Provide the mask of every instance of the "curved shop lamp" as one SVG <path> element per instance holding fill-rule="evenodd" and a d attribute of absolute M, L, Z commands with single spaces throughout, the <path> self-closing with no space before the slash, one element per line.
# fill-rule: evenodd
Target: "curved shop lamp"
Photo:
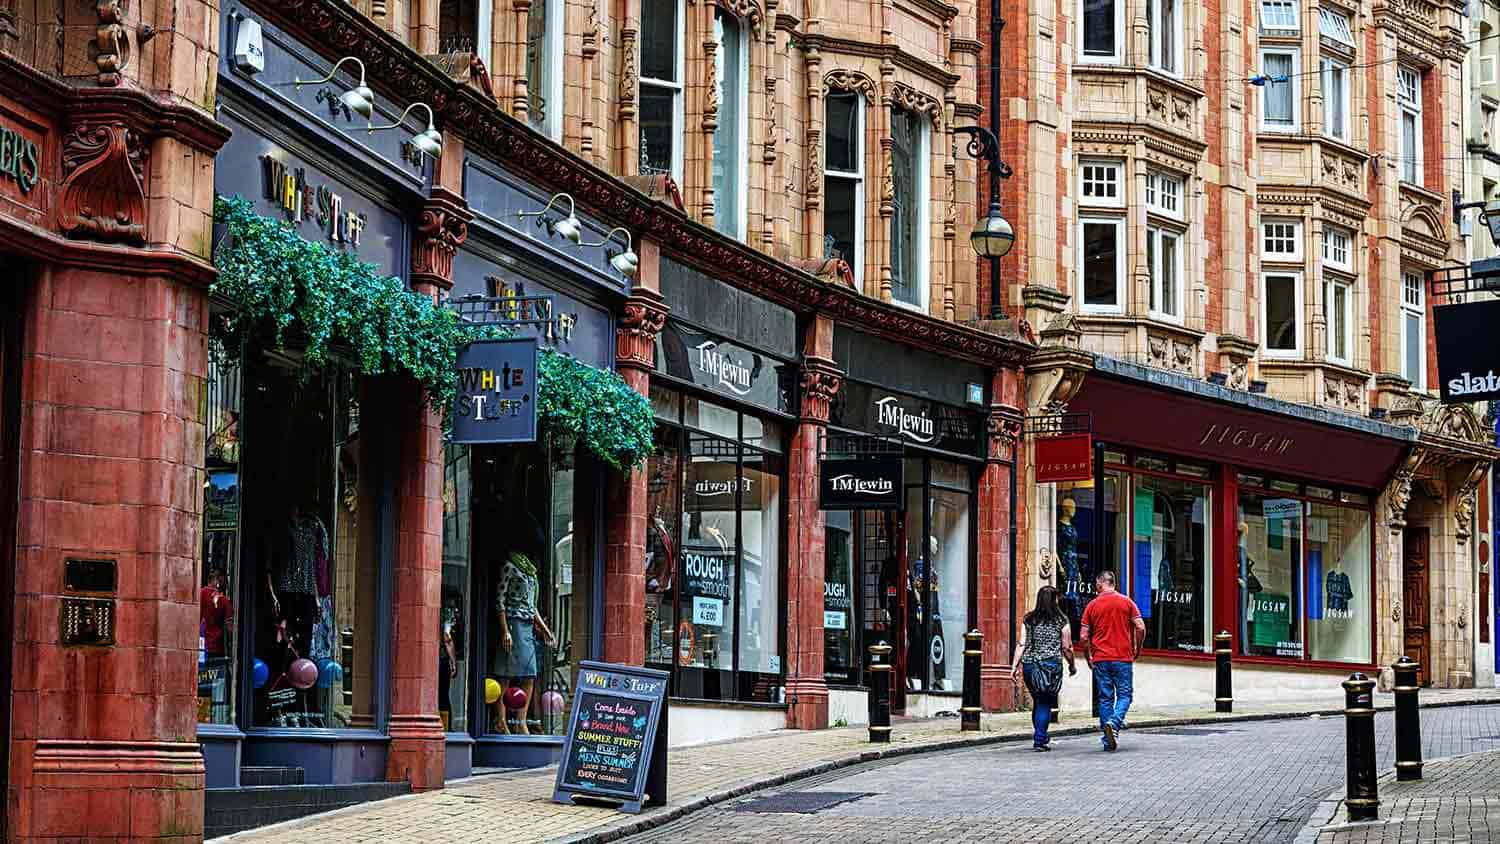
<path fill-rule="evenodd" d="M 405 118 L 411 111 L 419 106 L 427 110 L 429 117 L 428 125 L 426 129 L 414 135 L 412 143 L 415 148 L 432 158 L 436 158 L 440 155 L 443 143 L 441 134 L 435 129 L 433 109 L 427 104 L 422 102 L 415 102 L 408 106 L 394 123 L 386 126 L 369 126 L 367 133 L 397 128 L 401 126 Z"/>
<path fill-rule="evenodd" d="M 627 278 L 635 278 L 639 268 L 639 257 L 634 251 L 630 232 L 622 227 L 615 227 L 608 232 L 604 239 L 596 243 L 580 243 L 579 246 L 594 247 L 603 246 L 610 242 L 616 233 L 623 233 L 626 238 L 626 248 L 623 252 L 611 254 L 609 260 L 612 267 Z"/>
<path fill-rule="evenodd" d="M 327 77 L 317 80 L 308 80 L 294 79 L 294 86 L 299 87 L 309 84 L 321 84 L 332 80 L 342 65 L 347 62 L 353 62 L 359 67 L 359 80 L 356 86 L 339 95 L 339 101 L 352 111 L 369 120 L 373 114 L 374 94 L 366 84 L 364 63 L 356 57 L 348 56 L 337 60 Z"/>
<path fill-rule="evenodd" d="M 517 212 L 517 218 L 539 217 L 538 225 L 545 225 L 545 216 L 560 199 L 566 199 L 569 206 L 569 213 L 567 217 L 552 223 L 548 227 L 552 233 L 562 236 L 576 245 L 582 245 L 582 225 L 576 216 L 576 206 L 573 198 L 568 193 L 558 193 L 553 196 L 542 210 L 538 212 Z"/>

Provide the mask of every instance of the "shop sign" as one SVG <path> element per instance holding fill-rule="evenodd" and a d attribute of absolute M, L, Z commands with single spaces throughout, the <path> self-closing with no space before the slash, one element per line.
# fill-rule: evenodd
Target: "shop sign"
<path fill-rule="evenodd" d="M 736 463 L 731 458 L 723 461 L 696 463 L 691 466 L 685 498 L 685 509 L 691 512 L 714 511 L 733 512 L 738 501 L 744 509 L 758 509 L 761 484 L 758 478 L 740 472 Z"/>
<path fill-rule="evenodd" d="M 668 673 L 659 671 L 582 660 L 561 760 L 556 774 L 553 801 L 572 804 L 574 796 L 615 801 L 624 812 L 639 813 L 643 806 L 665 805 L 667 780 L 665 721 Z"/>
<path fill-rule="evenodd" d="M 735 555 L 732 551 L 684 549 L 682 557 L 684 576 L 684 595 L 694 599 L 694 623 L 712 626 L 722 626 L 722 609 L 726 601 L 731 597 L 734 574 Z M 700 617 L 714 620 L 701 622 Z"/>
<path fill-rule="evenodd" d="M 1276 648 L 1280 652 L 1290 644 L 1283 641 L 1289 629 L 1290 617 L 1290 599 L 1284 595 L 1260 591 L 1252 596 L 1250 617 L 1253 624 L 1252 642 L 1255 646 Z"/>
<path fill-rule="evenodd" d="M 1500 298 L 1434 307 L 1433 315 L 1441 399 L 1443 403 L 1473 402 L 1500 398 L 1500 344 L 1495 343 L 1493 337 L 1495 326 L 1500 325 Z"/>
<path fill-rule="evenodd" d="M 899 457 L 867 457 L 844 459 L 828 459 L 820 462 L 820 484 L 819 505 L 821 510 L 901 510 L 904 488 L 904 460 Z"/>
<path fill-rule="evenodd" d="M 980 444 L 978 414 L 972 409 L 893 392 L 870 385 L 846 380 L 834 402 L 831 413 L 831 422 L 834 426 L 885 437 L 899 438 L 909 444 L 977 455 Z"/>
<path fill-rule="evenodd" d="M 288 220 L 299 225 L 308 220 L 315 220 L 318 228 L 330 242 L 358 250 L 362 233 L 368 222 L 367 215 L 346 208 L 343 196 L 326 185 L 314 185 L 307 177 L 305 169 L 289 167 L 275 156 L 268 154 L 261 156 L 264 198 L 271 201 L 280 208 Z"/>
<path fill-rule="evenodd" d="M 22 194 L 29 194 L 40 176 L 40 152 L 38 144 L 10 128 L 0 125 L 0 176 L 15 182 Z"/>
<path fill-rule="evenodd" d="M 452 412 L 452 442 L 456 444 L 527 443 L 535 441 L 537 428 L 535 392 L 538 341 L 533 337 L 500 340 L 477 341 L 466 346 L 458 355 L 458 388 Z"/>
<path fill-rule="evenodd" d="M 784 364 L 747 347 L 675 324 L 670 324 L 658 337 L 657 368 L 667 374 L 731 399 L 785 412 L 791 408 L 784 382 L 789 368 Z"/>
<path fill-rule="evenodd" d="M 1037 483 L 1051 483 L 1067 481 L 1087 481 L 1093 478 L 1093 448 L 1091 435 L 1085 433 L 1040 437 L 1035 440 L 1035 467 Z"/>

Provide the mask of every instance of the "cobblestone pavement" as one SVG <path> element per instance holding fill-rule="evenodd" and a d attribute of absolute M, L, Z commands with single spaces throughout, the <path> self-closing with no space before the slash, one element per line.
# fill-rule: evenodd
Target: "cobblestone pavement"
<path fill-rule="evenodd" d="M 670 753 L 668 806 L 635 817 L 599 807 L 567 806 L 550 802 L 555 768 L 498 774 L 454 782 L 443 790 L 361 805 L 217 840 L 265 844 L 351 844 L 355 842 L 421 842 L 428 843 L 492 841 L 500 830 L 506 842 L 610 840 L 758 789 L 887 755 L 972 747 L 975 743 L 1029 740 L 1029 713 L 985 715 L 982 734 L 960 734 L 955 718 L 898 723 L 890 746 L 869 745 L 863 728 L 832 729 L 812 732 L 781 731 L 756 738 L 676 749 Z M 1133 730 L 1152 724 L 1208 720 L 1230 724 L 1236 731 L 1249 727 L 1249 719 L 1286 716 L 1309 711 L 1336 712 L 1342 699 L 1327 698 L 1238 707 L 1233 716 L 1218 716 L 1200 707 L 1165 707 L 1131 712 Z M 1500 703 L 1500 691 L 1472 690 L 1424 693 L 1424 703 Z M 1183 735 L 1177 747 L 1188 755 L 1204 753 L 1213 743 Z M 984 758 L 987 765 L 1034 764 L 1029 753 Z M 1079 739 L 1044 758 L 1057 759 L 1088 749 L 1093 738 Z M 1080 714 L 1065 713 L 1061 728 L 1090 729 L 1090 721 Z M 1038 815 L 1047 816 L 1058 803 L 1043 793 L 1032 802 Z M 1477 707 L 1425 710 L 1424 716 L 1444 712 L 1450 721 Z M 1206 825 L 1204 835 L 1215 840 L 1229 840 Z M 1089 836 L 1075 820 L 1073 840 Z M 933 770 L 944 770 L 945 762 L 926 757 Z M 1381 695 L 1376 705 L 1389 706 L 1390 695 Z M 1493 724 L 1482 734 L 1500 733 L 1500 724 Z M 1434 731 L 1428 740 L 1442 742 L 1442 731 Z M 792 817 L 810 823 L 821 815 Z M 1461 752 L 1450 747 L 1433 756 Z M 922 824 L 914 816 L 898 823 Z M 1114 757 L 1125 761 L 1134 749 Z M 952 812 L 966 807 L 949 805 Z"/>
<path fill-rule="evenodd" d="M 1034 754 L 1027 745 L 1002 745 L 889 761 L 838 771 L 773 792 L 769 800 L 759 794 L 717 806 L 626 840 L 634 842 L 762 842 L 779 838 L 815 842 L 953 842 L 1001 840 L 1023 842 L 1294 842 L 1321 801 L 1344 783 L 1344 722 L 1341 716 L 1154 729 L 1134 725 L 1123 734 L 1118 753 L 1102 753 L 1095 735 L 1056 739 L 1053 753 Z M 1422 711 L 1424 754 L 1429 758 L 1500 748 L 1500 705 Z M 1500 813 L 1500 797 L 1480 797 L 1486 773 L 1500 773 L 1500 753 L 1490 768 L 1454 764 L 1452 779 L 1470 784 L 1475 793 L 1461 801 L 1467 813 L 1421 814 L 1419 838 L 1406 827 L 1368 837 L 1318 838 L 1318 844 L 1471 840 L 1464 837 L 1425 837 L 1427 832 L 1485 821 L 1490 813 Z M 815 813 L 795 813 L 775 802 L 813 797 L 819 792 L 862 795 Z M 1392 716 L 1384 712 L 1376 717 L 1380 767 L 1389 770 L 1394 762 Z M 1418 799 L 1411 811 L 1424 810 Z"/>
<path fill-rule="evenodd" d="M 1426 763 L 1422 781 L 1396 782 L 1393 775 L 1382 777 L 1379 787 L 1381 821 L 1349 824 L 1341 806 L 1335 812 L 1331 824 L 1317 832 L 1316 837 L 1304 836 L 1303 841 L 1315 840 L 1319 844 L 1391 844 L 1413 842 L 1479 842 L 1500 841 L 1500 795 L 1496 794 L 1500 778 L 1500 735 L 1494 735 L 1486 743 L 1496 750 Z"/>

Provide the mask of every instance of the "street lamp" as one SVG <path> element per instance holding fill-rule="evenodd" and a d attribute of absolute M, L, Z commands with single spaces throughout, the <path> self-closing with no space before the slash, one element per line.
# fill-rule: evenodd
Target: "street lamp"
<path fill-rule="evenodd" d="M 1016 241 L 1012 224 L 1002 215 L 1000 207 L 1000 180 L 1011 177 L 1012 171 L 1008 164 L 1000 160 L 996 131 L 982 127 L 954 127 L 954 132 L 968 136 L 967 150 L 972 157 L 987 162 L 989 178 L 989 205 L 985 216 L 978 220 L 970 236 L 971 243 L 977 254 L 990 260 L 991 319 L 1004 319 L 1004 313 L 998 260 L 1008 254 Z M 1003 21 L 997 26 L 992 26 L 993 43 L 998 46 L 999 30 L 1003 25 Z M 992 72 L 992 93 L 996 90 L 998 83 L 998 72 Z M 992 114 L 998 113 L 998 103 L 992 103 Z"/>

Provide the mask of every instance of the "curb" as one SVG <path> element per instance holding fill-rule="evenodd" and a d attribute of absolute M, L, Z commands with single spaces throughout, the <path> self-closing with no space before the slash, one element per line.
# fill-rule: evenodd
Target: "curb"
<path fill-rule="evenodd" d="M 549 844 L 604 844 L 664 826 L 697 811 L 760 791 L 848 767 L 881 760 L 921 754 L 951 751 L 1028 740 L 1032 738 L 1030 731 L 1016 731 L 942 741 L 906 747 L 864 751 L 858 755 L 825 762 L 763 779 L 748 781 L 727 789 L 702 795 L 613 827 L 550 840 Z M 1341 715 L 1345 710 L 1341 706 L 1282 713 L 1254 713 L 1241 715 L 1216 713 L 1165 719 L 1134 728 L 1141 731 L 1162 728 L 1208 724 L 1269 721 Z M 1420 704 L 1421 710 L 1476 705 L 1500 705 L 1500 700 L 1472 698 L 1440 701 Z M 1071 737 L 1094 734 L 1097 730 L 1092 726 L 1056 728 L 1049 733 L 1054 737 Z M 1376 711 L 1393 711 L 1394 701 L 1375 704 Z M 1341 803 L 1340 792 L 1335 792 L 1334 797 Z M 1299 834 L 1298 844 L 1304 844 Z"/>

